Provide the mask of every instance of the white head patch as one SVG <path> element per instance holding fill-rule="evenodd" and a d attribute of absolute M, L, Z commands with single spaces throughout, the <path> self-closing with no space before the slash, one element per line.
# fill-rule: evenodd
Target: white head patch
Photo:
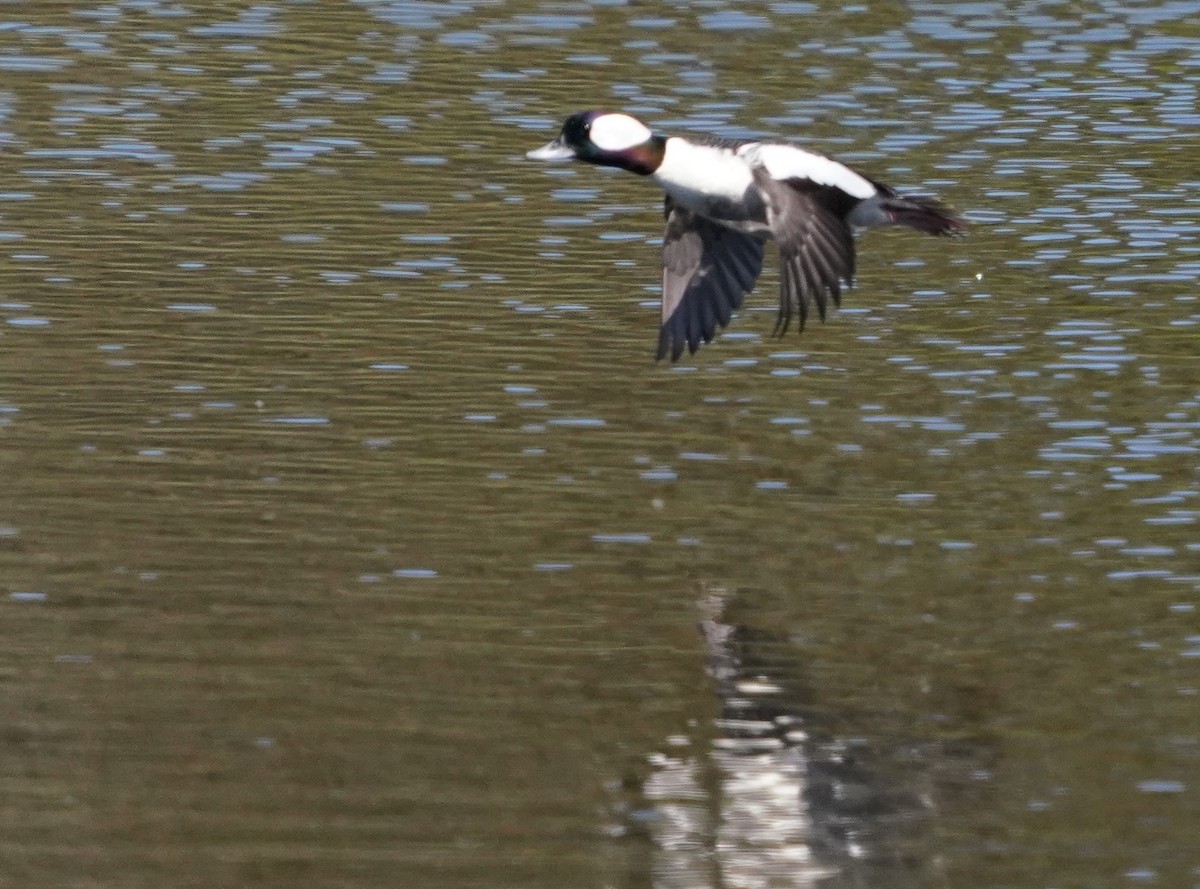
<path fill-rule="evenodd" d="M 603 114 L 592 121 L 589 133 L 591 141 L 603 151 L 622 151 L 644 143 L 653 135 L 651 130 L 638 120 L 628 115 L 617 113 Z"/>

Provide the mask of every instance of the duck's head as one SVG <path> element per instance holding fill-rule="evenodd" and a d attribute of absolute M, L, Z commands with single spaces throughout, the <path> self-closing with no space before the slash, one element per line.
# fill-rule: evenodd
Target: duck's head
<path fill-rule="evenodd" d="M 592 110 L 574 113 L 565 121 L 558 137 L 544 146 L 526 153 L 531 160 L 555 161 L 576 159 L 603 166 L 617 167 L 644 175 L 654 172 L 661 163 L 665 147 L 665 139 L 654 134 L 644 123 L 629 115 L 599 110 Z"/>

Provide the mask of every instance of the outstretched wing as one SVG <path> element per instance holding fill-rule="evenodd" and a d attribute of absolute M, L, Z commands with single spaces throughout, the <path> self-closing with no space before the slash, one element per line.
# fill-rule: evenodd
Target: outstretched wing
<path fill-rule="evenodd" d="M 811 304 L 815 302 L 819 316 L 824 321 L 829 300 L 840 305 L 841 288 L 852 283 L 855 267 L 854 237 L 840 207 L 834 207 L 827 188 L 816 188 L 807 180 L 788 180 L 788 197 L 777 210 L 782 217 L 778 230 L 789 233 L 779 242 L 781 274 L 780 303 L 776 326 L 777 335 L 786 332 L 793 318 L 798 316 L 800 329 L 804 327 Z"/>
<path fill-rule="evenodd" d="M 662 323 L 657 353 L 658 360 L 668 356 L 675 362 L 686 348 L 693 354 L 703 341 L 709 342 L 719 328 L 727 325 L 733 310 L 739 307 L 761 272 L 763 260 L 763 243 L 760 239 L 719 226 L 678 206 L 668 196 L 664 208 L 667 220 L 663 243 Z"/>

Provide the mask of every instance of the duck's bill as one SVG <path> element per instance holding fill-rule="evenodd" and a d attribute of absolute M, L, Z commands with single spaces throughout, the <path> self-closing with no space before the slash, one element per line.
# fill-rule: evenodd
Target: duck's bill
<path fill-rule="evenodd" d="M 575 158 L 575 152 L 570 148 L 562 143 L 560 139 L 555 140 L 539 148 L 527 152 L 527 158 L 542 161 L 552 161 L 569 160 Z"/>

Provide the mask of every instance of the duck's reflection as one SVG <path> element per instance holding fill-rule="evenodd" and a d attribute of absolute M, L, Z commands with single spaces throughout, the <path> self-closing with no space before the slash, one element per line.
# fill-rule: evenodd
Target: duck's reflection
<path fill-rule="evenodd" d="M 781 662 L 779 640 L 757 639 L 725 619 L 726 596 L 721 591 L 707 592 L 701 602 L 700 628 L 705 644 L 708 672 L 722 705 L 709 749 L 698 750 L 689 738 L 668 739 L 663 750 L 648 757 L 650 769 L 626 801 L 621 834 L 641 836 L 651 852 L 626 861 L 627 885 L 669 889 L 793 889 L 816 886 L 916 885 L 927 865 L 914 850 L 928 796 L 918 788 L 886 788 L 862 766 L 859 745 L 815 736 L 816 731 L 806 720 L 797 683 L 798 665 Z"/>

